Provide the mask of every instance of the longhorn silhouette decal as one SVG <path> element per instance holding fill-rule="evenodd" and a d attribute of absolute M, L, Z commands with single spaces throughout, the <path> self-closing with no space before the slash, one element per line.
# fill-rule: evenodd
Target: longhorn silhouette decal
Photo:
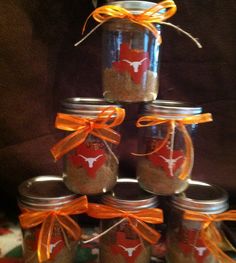
<path fill-rule="evenodd" d="M 50 244 L 49 248 L 50 254 L 52 254 L 54 249 L 56 248 L 58 244 L 62 242 L 62 240 L 58 240 L 57 242 L 53 243 Z M 46 246 L 46 244 L 43 244 L 43 246 Z"/>
<path fill-rule="evenodd" d="M 205 247 L 201 247 L 193 246 L 196 250 L 199 256 L 203 256 L 205 251 L 208 249 Z"/>
<path fill-rule="evenodd" d="M 147 61 L 147 58 L 143 58 L 142 60 L 138 61 L 130 61 L 127 59 L 123 59 L 122 61 L 126 62 L 131 66 L 133 67 L 135 73 L 137 73 L 139 68 L 146 59 Z"/>
<path fill-rule="evenodd" d="M 120 53 L 119 59 L 118 61 L 114 61 L 112 64 L 113 69 L 119 72 L 120 73 L 128 73 L 132 80 L 135 84 L 139 84 L 142 82 L 143 78 L 145 72 L 149 69 L 150 65 L 149 53 L 143 50 L 132 49 L 128 43 L 122 43 L 120 46 L 120 50 L 117 51 Z"/>
<path fill-rule="evenodd" d="M 181 167 L 185 159 L 184 152 L 181 150 L 174 150 L 173 147 L 169 147 L 168 142 L 158 151 L 148 156 L 148 158 L 154 165 L 158 167 L 162 167 L 164 171 L 165 171 L 167 176 L 172 177 L 174 176 L 176 171 Z M 161 139 L 159 143 L 163 142 L 162 141 Z"/>
<path fill-rule="evenodd" d="M 136 262 L 137 257 L 139 256 L 143 249 L 143 248 L 138 237 L 134 237 L 131 239 L 126 237 L 126 233 L 118 231 L 116 234 L 116 243 L 112 244 L 111 245 L 111 249 L 112 253 L 116 254 L 120 254 L 123 258 L 125 263 L 132 263 Z"/>
<path fill-rule="evenodd" d="M 183 158 L 183 156 L 179 156 L 176 158 L 175 159 L 171 158 L 167 158 L 161 155 L 158 156 L 161 158 L 167 163 L 169 171 L 170 171 L 170 175 L 173 176 L 174 176 L 173 173 L 173 168 L 176 163 L 179 159 Z"/>
<path fill-rule="evenodd" d="M 101 154 L 95 157 L 87 157 L 80 154 L 78 156 L 82 157 L 88 164 L 89 168 L 93 168 L 94 164 L 99 158 L 103 156 L 103 154 Z"/>
<path fill-rule="evenodd" d="M 127 253 L 129 257 L 132 257 L 134 252 L 141 244 L 139 244 L 134 247 L 129 247 L 131 248 L 124 247 L 124 246 L 119 244 L 118 246 L 124 249 Z"/>
<path fill-rule="evenodd" d="M 52 253 L 55 247 L 61 242 L 62 242 L 62 240 L 58 240 L 58 241 L 52 244 L 50 244 L 50 253 Z"/>
<path fill-rule="evenodd" d="M 73 154 L 69 155 L 69 159 L 73 165 L 73 166 L 78 167 L 84 167 L 82 168 L 86 170 L 86 175 L 92 178 L 96 178 L 97 172 L 104 164 L 106 160 L 106 153 L 104 149 L 100 147 L 98 149 L 97 144 L 94 143 L 90 145 L 86 144 L 88 143 L 83 143 L 76 148 L 76 152 L 72 152 L 72 153 Z"/>
<path fill-rule="evenodd" d="M 187 228 L 184 225 L 181 229 L 180 227 L 178 234 L 180 238 L 178 242 L 179 242 L 178 245 L 183 253 L 187 256 L 188 255 L 192 255 L 194 258 L 194 262 L 199 263 L 204 263 L 210 252 L 205 246 L 205 245 L 199 234 L 199 230 L 195 229 Z"/>

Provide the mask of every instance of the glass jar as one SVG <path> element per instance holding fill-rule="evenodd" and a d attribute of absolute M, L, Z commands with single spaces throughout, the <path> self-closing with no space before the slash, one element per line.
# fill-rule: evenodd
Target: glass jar
<path fill-rule="evenodd" d="M 103 219 L 101 222 L 101 228 L 102 232 L 110 228 L 111 228 L 107 233 L 100 238 L 100 262 L 105 263 L 115 262 L 116 263 L 149 263 L 151 258 L 151 244 L 145 240 L 132 229 L 127 220 L 120 223 L 121 218 L 114 218 L 112 219 Z M 104 204 L 125 211 L 139 211 L 143 209 L 156 207 L 158 203 L 157 197 L 148 193 L 143 191 L 138 185 L 137 180 L 133 179 L 123 178 L 124 179 L 119 179 L 119 181 L 111 193 L 103 196 L 102 201 Z"/>
<path fill-rule="evenodd" d="M 151 101 L 157 98 L 158 91 L 158 84 L 159 54 L 160 44 L 152 32 L 142 26 L 132 22 L 127 19 L 120 19 L 114 18 L 103 24 L 103 44 L 102 69 L 103 95 L 105 99 L 111 101 L 132 102 Z M 154 6 L 157 3 L 142 1 L 116 1 L 108 4 L 121 7 L 126 9 L 133 14 L 140 14 L 145 10 Z M 156 26 L 160 33 L 160 26 L 156 25 Z"/>
<path fill-rule="evenodd" d="M 63 178 L 66 185 L 72 192 L 81 194 L 92 195 L 104 193 L 112 189 L 116 183 L 118 175 L 118 169 L 119 163 L 117 155 L 118 151 L 116 145 L 95 136 L 90 132 L 84 141 L 84 142 L 63 156 Z M 118 105 L 107 103 L 102 99 L 84 98 L 68 98 L 62 104 L 62 112 L 68 114 L 91 120 L 95 120 L 102 111 L 108 107 L 120 107 Z M 116 114 L 111 116 L 111 120 L 117 117 Z"/>
<path fill-rule="evenodd" d="M 142 117 L 146 119 L 150 117 L 153 122 L 149 125 L 144 124 L 143 128 L 138 130 L 141 132 L 139 133 L 138 148 L 140 153 L 144 153 L 138 157 L 136 173 L 141 187 L 145 190 L 152 193 L 160 195 L 170 195 L 184 191 L 188 185 L 188 180 L 190 177 L 193 164 L 193 149 L 190 135 L 196 127 L 196 123 L 186 125 L 182 125 L 182 120 L 186 118 L 200 113 L 202 109 L 183 102 L 173 101 L 157 100 L 144 106 Z"/>
<path fill-rule="evenodd" d="M 62 177 L 49 175 L 47 176 L 40 176 L 29 179 L 20 184 L 18 189 L 19 195 L 18 203 L 22 213 L 30 211 L 34 213 L 49 212 L 55 211 L 74 200 L 78 196 L 69 191 L 64 185 Z M 77 243 L 60 225 L 56 219 L 55 221 L 50 242 L 50 260 L 44 262 L 66 263 L 70 263 L 74 262 L 77 248 Z M 22 228 L 23 236 L 23 251 L 25 263 L 35 263 L 39 262 L 37 255 L 37 249 L 42 223 L 28 228 Z M 32 217 L 29 221 L 29 223 L 38 221 Z M 47 245 L 43 243 L 43 245 Z"/>
<path fill-rule="evenodd" d="M 220 263 L 211 253 L 206 246 L 201 238 L 200 231 L 202 227 L 202 222 L 185 219 L 183 216 L 184 211 L 194 211 L 209 215 L 215 215 L 224 212 L 228 207 L 227 199 L 228 199 L 227 193 L 221 188 L 197 181 L 191 181 L 188 189 L 184 192 L 178 195 L 173 196 L 171 200 L 167 231 L 167 251 L 166 258 L 168 263 Z M 221 222 L 214 222 L 217 229 L 220 230 Z"/>

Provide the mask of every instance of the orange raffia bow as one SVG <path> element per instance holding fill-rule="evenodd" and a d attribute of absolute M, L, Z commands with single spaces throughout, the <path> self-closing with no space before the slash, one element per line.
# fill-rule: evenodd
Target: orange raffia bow
<path fill-rule="evenodd" d="M 117 107 L 107 107 L 95 118 L 84 118 L 74 115 L 59 113 L 57 115 L 55 126 L 56 128 L 67 131 L 75 131 L 60 141 L 52 147 L 51 152 L 56 160 L 60 159 L 62 156 L 79 145 L 84 142 L 89 134 L 91 134 L 103 140 L 110 142 L 114 144 L 119 144 L 120 140 L 120 135 L 116 131 L 110 128 L 117 126 L 123 122 L 125 115 L 125 110 Z"/>
<path fill-rule="evenodd" d="M 56 222 L 58 223 L 61 228 L 66 230 L 69 235 L 75 240 L 79 240 L 81 234 L 81 230 L 79 226 L 70 216 L 79 214 L 83 213 L 87 211 L 88 204 L 86 195 L 76 199 L 68 203 L 61 208 L 57 210 L 49 211 L 36 211 L 27 209 L 19 216 L 19 220 L 21 225 L 23 229 L 27 229 L 35 227 L 41 225 L 38 239 L 37 248 L 37 253 L 39 262 L 43 262 L 50 259 L 50 248 L 51 238 L 53 233 L 53 229 Z"/>
<path fill-rule="evenodd" d="M 186 146 L 185 155 L 185 159 L 178 179 L 184 180 L 188 175 L 192 169 L 194 156 L 192 140 L 185 126 L 186 125 L 203 123 L 212 121 L 212 116 L 209 112 L 204 114 L 195 115 L 187 117 L 180 119 L 169 119 L 163 118 L 159 116 L 144 116 L 139 118 L 136 123 L 136 127 L 148 127 L 167 123 L 168 126 L 166 135 L 161 144 L 157 145 L 157 147 L 152 151 L 148 153 L 144 153 L 140 154 L 136 153 L 132 153 L 133 155 L 140 156 L 150 155 L 158 151 L 167 143 L 171 136 L 174 132 L 175 126 L 182 132 L 184 140 Z"/>
<path fill-rule="evenodd" d="M 90 14 L 85 23 L 83 29 L 83 33 L 85 29 L 88 21 L 91 16 L 99 23 L 103 23 L 111 19 L 117 18 L 122 19 L 127 19 L 146 28 L 152 32 L 154 36 L 158 39 L 159 43 L 161 43 L 161 38 L 157 28 L 152 23 L 159 23 L 166 20 L 172 16 L 176 13 L 177 8 L 173 0 L 166 0 L 159 3 L 139 14 L 134 14 L 126 9 L 119 6 L 113 5 L 105 5 L 100 7 L 96 9 Z"/>
<path fill-rule="evenodd" d="M 236 210 L 229 210 L 229 211 L 218 214 L 209 215 L 198 212 L 190 211 L 186 210 L 184 213 L 184 219 L 195 221 L 199 221 L 202 222 L 202 227 L 200 233 L 202 239 L 204 243 L 211 253 L 216 257 L 219 262 L 230 263 L 235 263 L 236 261 L 231 258 L 227 255 L 225 254 L 221 248 L 219 248 L 219 244 L 222 240 L 221 235 L 214 223 L 216 222 L 227 221 L 236 221 Z"/>
<path fill-rule="evenodd" d="M 160 238 L 160 234 L 155 230 L 145 223 L 156 224 L 161 224 L 163 221 L 163 217 L 162 210 L 155 208 L 151 208 L 145 209 L 138 211 L 125 211 L 109 206 L 100 204 L 96 204 L 90 203 L 88 206 L 87 214 L 94 218 L 103 219 L 122 218 L 126 218 L 129 224 L 134 231 L 143 238 L 149 242 L 153 244 L 157 242 Z"/>

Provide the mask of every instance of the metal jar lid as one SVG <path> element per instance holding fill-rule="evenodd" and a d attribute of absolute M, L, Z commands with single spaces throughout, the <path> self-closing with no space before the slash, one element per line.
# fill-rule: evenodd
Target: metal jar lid
<path fill-rule="evenodd" d="M 157 207 L 158 203 L 158 201 L 157 196 L 151 195 L 153 194 L 148 193 L 141 189 L 136 179 L 126 178 L 119 178 L 116 185 L 114 188 L 111 193 L 105 194 L 102 198 L 102 202 L 107 205 L 117 208 L 127 210 L 141 210 L 146 208 Z"/>
<path fill-rule="evenodd" d="M 228 193 L 219 187 L 198 181 L 189 180 L 189 187 L 183 193 L 173 196 L 171 201 L 174 206 L 179 209 L 183 210 L 187 210 L 196 211 L 208 214 L 216 214 L 221 213 L 228 209 Z"/>
<path fill-rule="evenodd" d="M 150 8 L 157 4 L 155 2 L 143 1 L 115 1 L 108 4 L 111 5 L 115 5 L 126 9 L 130 11 L 134 14 L 138 14 L 145 10 Z"/>
<path fill-rule="evenodd" d="M 202 108 L 199 106 L 195 106 L 190 103 L 186 102 L 177 101 L 165 100 L 155 100 L 154 102 L 148 103 L 144 105 L 144 110 L 145 114 L 157 114 L 167 118 L 169 117 L 172 118 L 177 118 L 175 119 L 186 117 L 184 116 L 189 116 L 199 114 L 202 112 Z"/>
<path fill-rule="evenodd" d="M 68 98 L 63 101 L 62 101 L 61 105 L 62 105 L 61 111 L 64 113 L 72 114 L 81 116 L 82 117 L 89 117 L 93 118 L 98 116 L 97 115 L 103 110 L 106 108 L 111 106 L 116 107 L 120 107 L 120 105 L 116 104 L 109 103 L 103 99 L 97 98 L 85 98 L 76 97 L 72 98 Z"/>
<path fill-rule="evenodd" d="M 55 209 L 60 207 L 76 198 L 78 195 L 75 194 L 69 191 L 64 184 L 62 177 L 53 175 L 43 175 L 45 176 L 40 176 L 29 179 L 20 184 L 18 188 L 19 196 L 19 202 L 24 206 L 34 209 Z"/>

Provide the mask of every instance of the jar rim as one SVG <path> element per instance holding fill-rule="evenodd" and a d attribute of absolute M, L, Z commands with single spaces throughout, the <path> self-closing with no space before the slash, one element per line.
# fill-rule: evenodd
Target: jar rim
<path fill-rule="evenodd" d="M 98 114 L 103 110 L 108 107 L 121 107 L 121 105 L 119 104 L 107 102 L 105 99 L 101 98 L 81 97 L 70 97 L 72 98 L 67 98 L 62 101 L 61 104 L 61 111 L 64 113 L 79 115 L 86 117 L 97 117 Z M 113 116 L 111 117 L 115 117 L 115 115 Z"/>
<path fill-rule="evenodd" d="M 18 186 L 18 195 L 19 193 L 18 200 L 19 204 L 28 207 L 28 208 L 44 210 L 45 209 L 55 209 L 62 206 L 71 201 L 75 199 L 78 195 L 68 190 L 64 184 L 62 176 L 52 175 L 42 175 L 35 177 L 31 178 L 24 181 Z"/>
<path fill-rule="evenodd" d="M 158 203 L 158 201 L 157 196 L 154 195 L 147 192 L 140 188 L 140 187 L 137 180 L 136 179 L 128 178 L 118 178 L 117 183 L 113 189 L 113 190 L 106 194 L 102 196 L 102 202 L 107 205 L 109 205 L 116 208 L 127 210 L 141 210 L 146 208 L 157 207 Z"/>
<path fill-rule="evenodd" d="M 158 114 L 166 116 L 177 117 L 175 118 L 182 117 L 192 115 L 200 114 L 202 111 L 202 107 L 198 106 L 196 106 L 188 102 L 181 101 L 167 100 L 156 100 L 149 103 L 144 104 L 144 110 L 145 114 L 147 113 Z"/>
<path fill-rule="evenodd" d="M 115 5 L 126 9 L 130 11 L 134 14 L 138 14 L 147 9 L 152 7 L 157 4 L 155 2 L 145 1 L 136 1 L 129 0 L 127 1 L 114 1 L 108 4 L 111 5 Z"/>
<path fill-rule="evenodd" d="M 196 211 L 208 214 L 216 214 L 221 213 L 227 210 L 229 205 L 228 204 L 228 196 L 227 192 L 223 189 L 217 186 L 209 184 L 204 182 L 192 180 L 190 178 L 188 188 L 182 193 L 172 196 L 171 203 L 177 208 L 181 210 L 187 210 Z"/>

